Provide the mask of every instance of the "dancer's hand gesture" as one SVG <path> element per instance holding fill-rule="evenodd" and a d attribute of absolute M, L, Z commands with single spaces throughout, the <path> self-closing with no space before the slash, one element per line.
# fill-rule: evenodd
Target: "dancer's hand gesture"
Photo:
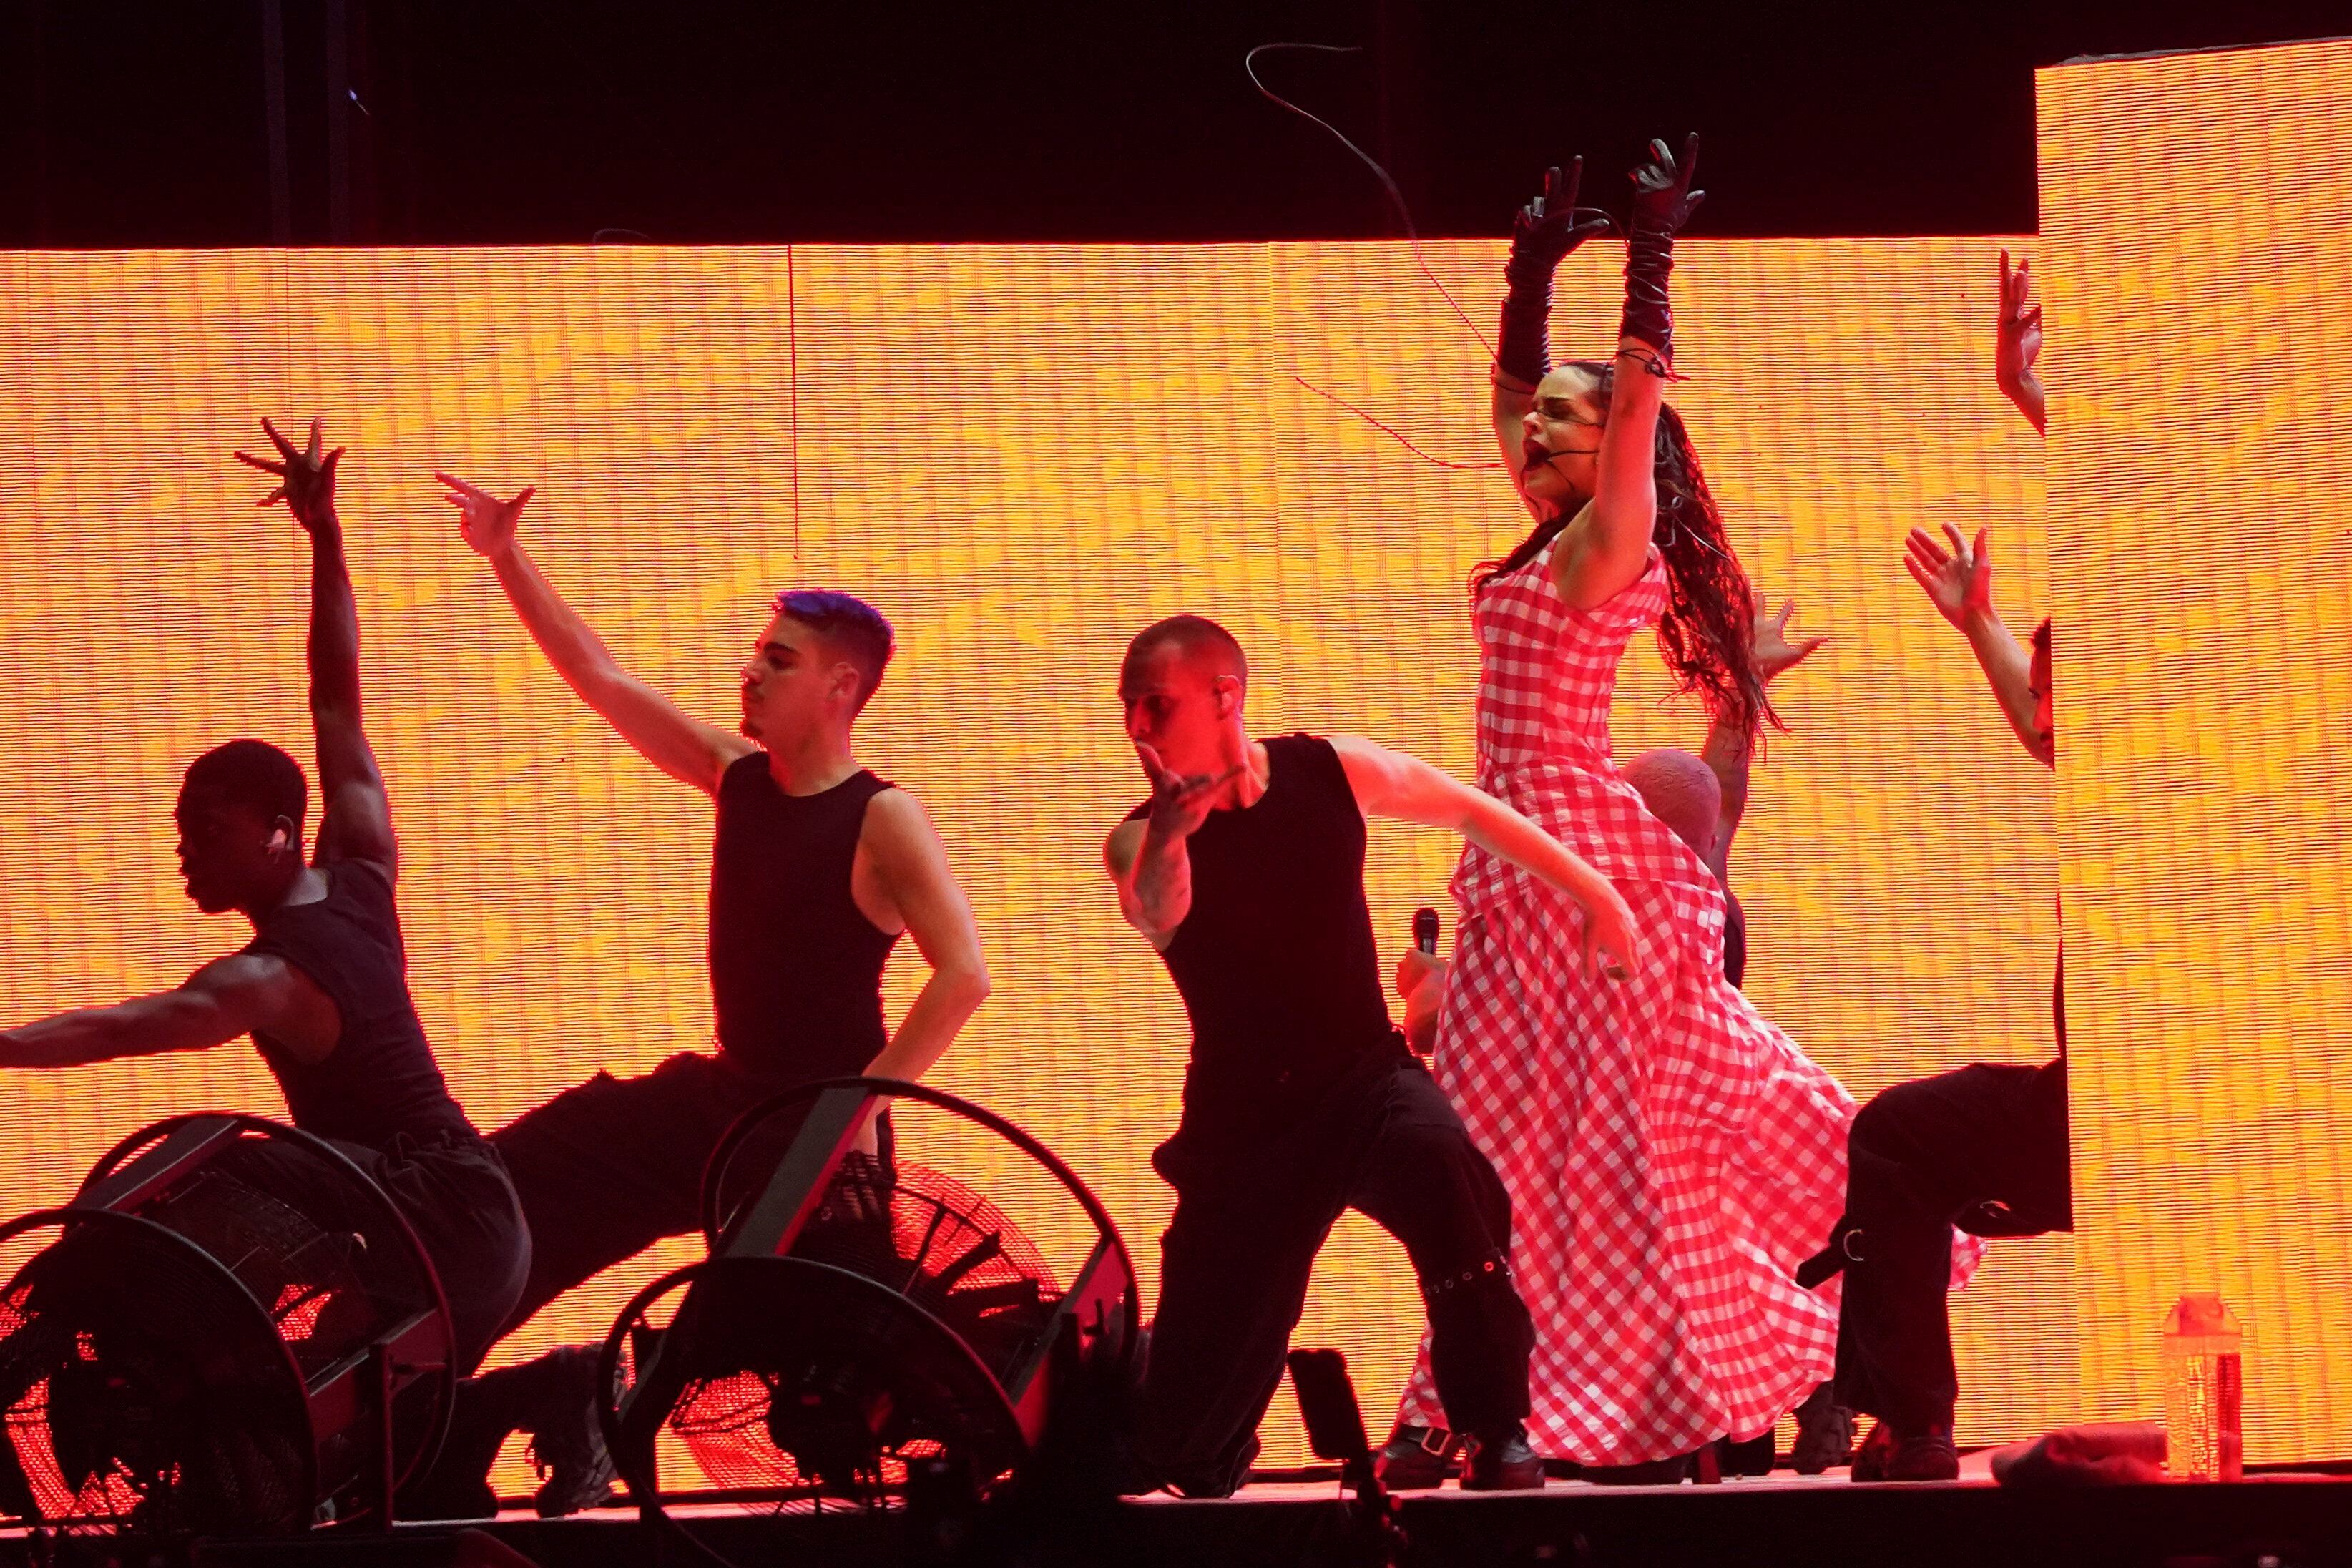
<path fill-rule="evenodd" d="M 316 417 L 310 423 L 306 447 L 297 449 L 264 417 L 260 426 L 279 453 L 280 460 L 272 463 L 239 450 L 232 454 L 239 460 L 281 481 L 257 503 L 264 508 L 283 500 L 299 525 L 309 531 L 336 521 L 335 491 L 338 463 L 345 449 L 340 447 L 322 455 L 322 421 Z"/>
<path fill-rule="evenodd" d="M 2009 252 L 2004 248 L 2000 255 L 2000 300 L 1997 331 L 1996 378 L 2000 389 L 2040 432 L 2046 427 L 2046 400 L 2038 375 L 2038 359 L 2043 344 L 2042 309 L 2034 301 L 2029 258 L 2020 259 L 2012 269 Z"/>
<path fill-rule="evenodd" d="M 1565 173 L 1557 165 L 1547 170 L 1542 192 L 1519 210 L 1513 224 L 1511 258 L 1528 258 L 1550 268 L 1585 242 L 1612 226 L 1605 215 L 1595 215 L 1579 223 L 1576 203 L 1583 159 L 1574 158 Z"/>
<path fill-rule="evenodd" d="M 1777 615 L 1767 615 L 1768 604 L 1759 593 L 1755 602 L 1754 630 L 1751 657 L 1760 679 L 1767 683 L 1808 658 L 1829 640 L 1825 635 L 1805 637 L 1792 641 L 1786 631 L 1795 608 L 1794 599 L 1784 601 Z"/>
<path fill-rule="evenodd" d="M 527 487 L 510 500 L 503 500 L 480 489 L 442 471 L 433 477 L 449 489 L 444 499 L 459 509 L 461 533 L 469 546 L 483 556 L 495 556 L 513 546 L 521 511 L 535 494 L 535 487 Z"/>
<path fill-rule="evenodd" d="M 1649 160 L 1630 172 L 1633 186 L 1631 226 L 1671 237 L 1685 226 L 1705 198 L 1705 193 L 1689 188 L 1695 174 L 1699 138 L 1695 132 L 1687 136 L 1680 163 L 1661 139 L 1650 142 Z"/>
<path fill-rule="evenodd" d="M 1620 983 L 1629 978 L 1633 969 L 1632 931 L 1634 920 L 1629 906 L 1612 885 L 1583 902 L 1584 918 L 1582 948 L 1587 972 Z"/>
<path fill-rule="evenodd" d="M 1220 774 L 1182 775 L 1164 766 L 1154 748 L 1141 742 L 1134 742 L 1137 755 L 1153 788 L 1148 821 L 1150 832 L 1157 837 L 1186 838 L 1202 826 L 1213 806 L 1217 790 L 1243 771 L 1240 763 Z"/>
<path fill-rule="evenodd" d="M 1950 547 L 1947 549 L 1923 529 L 1911 529 L 1906 542 L 1906 567 L 1944 618 L 1955 627 L 1965 631 L 1969 616 L 1991 613 L 1991 569 L 1989 552 L 1989 530 L 1980 529 L 1972 546 L 1952 524 L 1942 525 Z"/>

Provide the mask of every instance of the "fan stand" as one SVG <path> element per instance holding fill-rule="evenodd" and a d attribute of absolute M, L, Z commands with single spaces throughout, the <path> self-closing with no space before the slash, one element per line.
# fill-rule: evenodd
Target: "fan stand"
<path fill-rule="evenodd" d="M 677 1329 L 701 1306 L 697 1298 L 730 1266 L 775 1258 L 830 1275 L 840 1271 L 785 1257 L 817 1212 L 869 1115 L 892 1100 L 929 1103 L 979 1123 L 1043 1164 L 1096 1224 L 1099 1237 L 1032 1346 L 1000 1379 L 981 1373 L 1000 1393 L 1025 1447 L 1033 1450 L 1045 1427 L 1055 1350 L 1129 1357 L 1136 1344 L 1132 1266 L 1108 1211 L 1053 1152 L 1013 1123 L 976 1105 L 919 1084 L 876 1077 L 822 1080 L 775 1097 L 742 1114 L 714 1151 L 705 1171 L 702 1212 L 710 1257 L 650 1285 L 624 1312 L 605 1347 L 599 1377 L 608 1391 L 616 1383 L 622 1343 L 630 1346 L 635 1375 L 616 1402 L 607 1394 L 601 1406 L 607 1441 L 647 1523 L 671 1523 L 662 1505 L 656 1476 L 655 1436 L 692 1381 Z M 723 1177 L 752 1131 L 777 1110 L 804 1102 L 808 1107 L 798 1129 L 759 1193 L 730 1216 L 721 1215 Z M 667 1331 L 640 1331 L 635 1320 L 660 1294 L 681 1284 L 687 1287 Z"/>
<path fill-rule="evenodd" d="M 418 1379 L 436 1379 L 443 1385 L 431 1431 L 404 1473 L 416 1473 L 430 1463 L 445 1439 L 452 1404 L 447 1384 L 454 1378 L 448 1308 L 436 1271 L 410 1224 L 373 1179 L 331 1142 L 268 1119 L 231 1113 L 199 1113 L 165 1119 L 124 1138 L 100 1158 L 61 1215 L 129 1215 L 210 1163 L 253 1131 L 293 1143 L 342 1169 L 360 1192 L 371 1197 L 390 1235 L 404 1243 L 432 1293 L 428 1303 L 375 1336 L 371 1342 L 303 1381 L 314 1435 L 352 1432 L 362 1420 L 373 1429 L 375 1451 L 361 1492 L 367 1530 L 390 1531 L 397 1488 L 405 1476 L 399 1464 L 394 1407 L 397 1394 Z M 225 1279 L 251 1300 L 242 1283 L 224 1271 Z"/>

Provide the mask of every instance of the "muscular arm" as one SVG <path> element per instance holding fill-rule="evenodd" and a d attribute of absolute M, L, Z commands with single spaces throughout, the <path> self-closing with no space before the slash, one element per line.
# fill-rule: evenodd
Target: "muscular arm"
<path fill-rule="evenodd" d="M 2031 684 L 2031 654 L 2009 628 L 1997 611 L 1989 605 L 1971 608 L 1962 618 L 1959 628 L 1967 637 L 1993 693 L 2019 741 L 2029 754 L 2048 766 L 2054 762 L 2053 736 L 2037 727 L 2036 701 Z"/>
<path fill-rule="evenodd" d="M 635 749 L 667 773 L 715 796 L 726 767 L 754 749 L 749 741 L 692 718 L 673 701 L 622 668 L 606 644 L 560 595 L 519 541 L 489 553 L 496 576 L 526 628 L 564 681 Z"/>
<path fill-rule="evenodd" d="M 1122 915 L 1157 948 L 1164 952 L 1191 910 L 1192 894 L 1189 858 L 1183 835 L 1153 833 L 1147 819 L 1123 823 L 1111 835 L 1106 847 L 1106 865 L 1118 889 Z"/>
<path fill-rule="evenodd" d="M 1598 450 L 1594 497 L 1582 514 L 1563 531 L 1551 558 L 1555 584 L 1564 601 L 1576 609 L 1591 609 L 1607 602 L 1635 581 L 1644 568 L 1656 518 L 1654 443 L 1664 378 L 1648 372 L 1647 363 L 1659 358 L 1654 347 L 1633 337 L 1621 339 L 1607 423 Z"/>
<path fill-rule="evenodd" d="M 971 908 L 948 862 L 944 847 L 918 802 L 895 788 L 876 796 L 868 805 L 861 839 L 875 871 L 931 972 L 887 1046 L 866 1068 L 867 1075 L 919 1080 L 937 1061 L 992 989 Z"/>
<path fill-rule="evenodd" d="M 1699 754 L 1717 777 L 1721 797 L 1715 838 L 1702 855 L 1719 883 L 1727 887 L 1728 854 L 1743 816 L 1749 794 L 1754 734 L 1748 727 L 1718 720 L 1711 724 Z"/>
<path fill-rule="evenodd" d="M 356 612 L 340 520 L 331 510 L 308 526 L 312 548 L 311 610 L 308 646 L 310 695 L 323 810 L 314 854 L 319 864 L 346 858 L 374 860 L 397 873 L 397 849 L 382 773 L 363 728 Z"/>
<path fill-rule="evenodd" d="M 241 953 L 209 963 L 173 990 L 107 1006 L 78 1009 L 0 1033 L 0 1068 L 54 1068 L 159 1053 L 209 1048 L 258 1029 L 300 1036 L 314 1020 L 304 1016 L 306 1002 L 326 1003 L 322 995 L 303 996 L 293 969 L 281 959 Z"/>
<path fill-rule="evenodd" d="M 1571 897 L 1589 910 L 1622 901 L 1607 878 L 1515 809 L 1417 759 L 1354 736 L 1332 736 L 1330 742 L 1340 759 L 1360 809 L 1368 816 L 1384 816 L 1453 831 Z"/>

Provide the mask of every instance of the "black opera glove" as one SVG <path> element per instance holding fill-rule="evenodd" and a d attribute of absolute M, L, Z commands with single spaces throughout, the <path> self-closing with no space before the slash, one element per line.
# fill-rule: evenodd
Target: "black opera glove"
<path fill-rule="evenodd" d="M 1705 192 L 1692 190 L 1699 140 L 1695 132 L 1687 137 L 1679 163 L 1662 140 L 1650 142 L 1650 159 L 1631 173 L 1633 193 L 1628 234 L 1625 301 L 1620 336 L 1635 338 L 1653 346 L 1658 354 L 1650 368 L 1661 374 L 1672 354 L 1672 310 L 1667 281 L 1671 271 L 1673 240 L 1704 199 Z"/>
<path fill-rule="evenodd" d="M 1580 179 L 1581 157 L 1572 160 L 1565 174 L 1558 165 L 1547 170 L 1543 192 L 1520 209 L 1514 220 L 1511 249 L 1505 271 L 1508 290 L 1503 310 L 1496 358 L 1498 370 L 1532 387 L 1550 368 L 1547 331 L 1553 275 L 1560 261 L 1584 242 L 1612 226 L 1605 215 L 1577 221 L 1576 196 Z"/>

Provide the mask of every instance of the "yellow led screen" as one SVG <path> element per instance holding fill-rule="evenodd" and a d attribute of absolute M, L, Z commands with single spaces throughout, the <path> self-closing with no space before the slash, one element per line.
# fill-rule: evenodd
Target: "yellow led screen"
<path fill-rule="evenodd" d="M 2054 68 L 2042 75 L 2042 175 L 2053 400 L 2050 476 L 2066 936 L 2073 1040 L 2083 1390 L 2093 1411 L 2139 1414 L 2159 1403 L 2154 1352 L 2162 1314 L 2183 1289 L 2218 1289 L 2245 1321 L 2247 1457 L 2283 1460 L 2352 1451 L 2352 1248 L 2345 1128 L 2352 1115 L 2352 929 L 2346 910 L 2349 765 L 2344 742 L 2352 558 L 2343 497 L 2352 492 L 2352 44 L 2336 43 Z"/>
<path fill-rule="evenodd" d="M 526 527 L 548 571 L 638 673 L 717 720 L 733 712 L 732 675 L 778 586 L 837 585 L 870 598 L 898 623 L 902 651 L 862 726 L 864 757 L 929 806 L 976 905 L 998 988 L 938 1078 L 1033 1128 L 1092 1182 L 1121 1221 L 1151 1289 L 1170 1196 L 1145 1161 L 1175 1121 L 1183 1016 L 1155 954 L 1121 923 L 1098 867 L 1101 837 L 1141 793 L 1112 694 L 1118 652 L 1136 626 L 1180 608 L 1217 616 L 1249 647 L 1256 728 L 1358 731 L 1470 773 L 1475 660 L 1462 581 L 1527 525 L 1497 468 L 1435 466 L 1301 383 L 1340 395 L 1450 463 L 1491 464 L 1484 352 L 1398 246 L 538 250 L 0 256 L 0 614 L 11 670 L 0 697 L 0 989 L 10 1021 L 168 984 L 245 935 L 184 903 L 167 815 L 182 766 L 207 743 L 253 732 L 310 757 L 300 679 L 306 552 L 227 451 L 256 439 L 255 418 L 325 414 L 343 465 L 371 709 L 407 858 L 402 892 L 418 1004 L 461 1100 L 488 1128 L 602 1068 L 626 1075 L 709 1039 L 703 960 L 709 803 L 646 766 L 573 700 L 535 653 L 428 479 L 436 466 L 496 487 L 540 486 Z M 1996 239 L 1687 244 L 1676 274 L 1686 383 L 1675 388 L 1754 579 L 1832 641 L 1775 689 L 1794 732 L 1769 744 L 1732 865 L 1752 926 L 1751 994 L 1857 1094 L 1972 1059 L 2043 1060 L 2057 884 L 2049 774 L 2017 751 L 1967 652 L 1901 570 L 1911 525 L 1992 526 L 2002 603 L 2021 617 L 2043 600 L 2042 447 L 1990 385 Z M 16 1156 L 0 1168 L 0 1210 L 54 1201 L 121 1131 L 193 1106 L 278 1107 L 257 1058 L 240 1048 L 1 1082 Z M 1999 1246 L 1958 1309 L 1967 1440 L 2032 1431 L 2077 1408 L 2074 1244 L 2063 1237 Z M 1324 1257 L 1300 1341 L 1348 1350 L 1373 1426 L 1384 1426 L 1419 1330 L 1416 1291 L 1393 1245 L 1351 1218 Z M 1380 826 L 1369 871 L 1379 936 L 1393 955 L 1419 903 L 1440 904 L 1456 847 L 1439 834 Z M 631 1289 L 693 1250 L 681 1242 L 567 1297 L 503 1347 L 500 1360 L 602 1333 Z M 1562 353 L 1603 347 L 1614 325 L 1617 250 L 1597 244 L 1565 268 L 1553 339 Z M 1637 641 L 1615 716 L 1621 754 L 1703 735 Z M 1428 260 L 1484 326 L 1498 293 L 1499 244 L 1435 246 Z M 1267 1427 L 1269 1463 L 1305 1458 L 1286 1392 Z M 894 1011 L 913 990 L 912 952 L 893 968 Z"/>

